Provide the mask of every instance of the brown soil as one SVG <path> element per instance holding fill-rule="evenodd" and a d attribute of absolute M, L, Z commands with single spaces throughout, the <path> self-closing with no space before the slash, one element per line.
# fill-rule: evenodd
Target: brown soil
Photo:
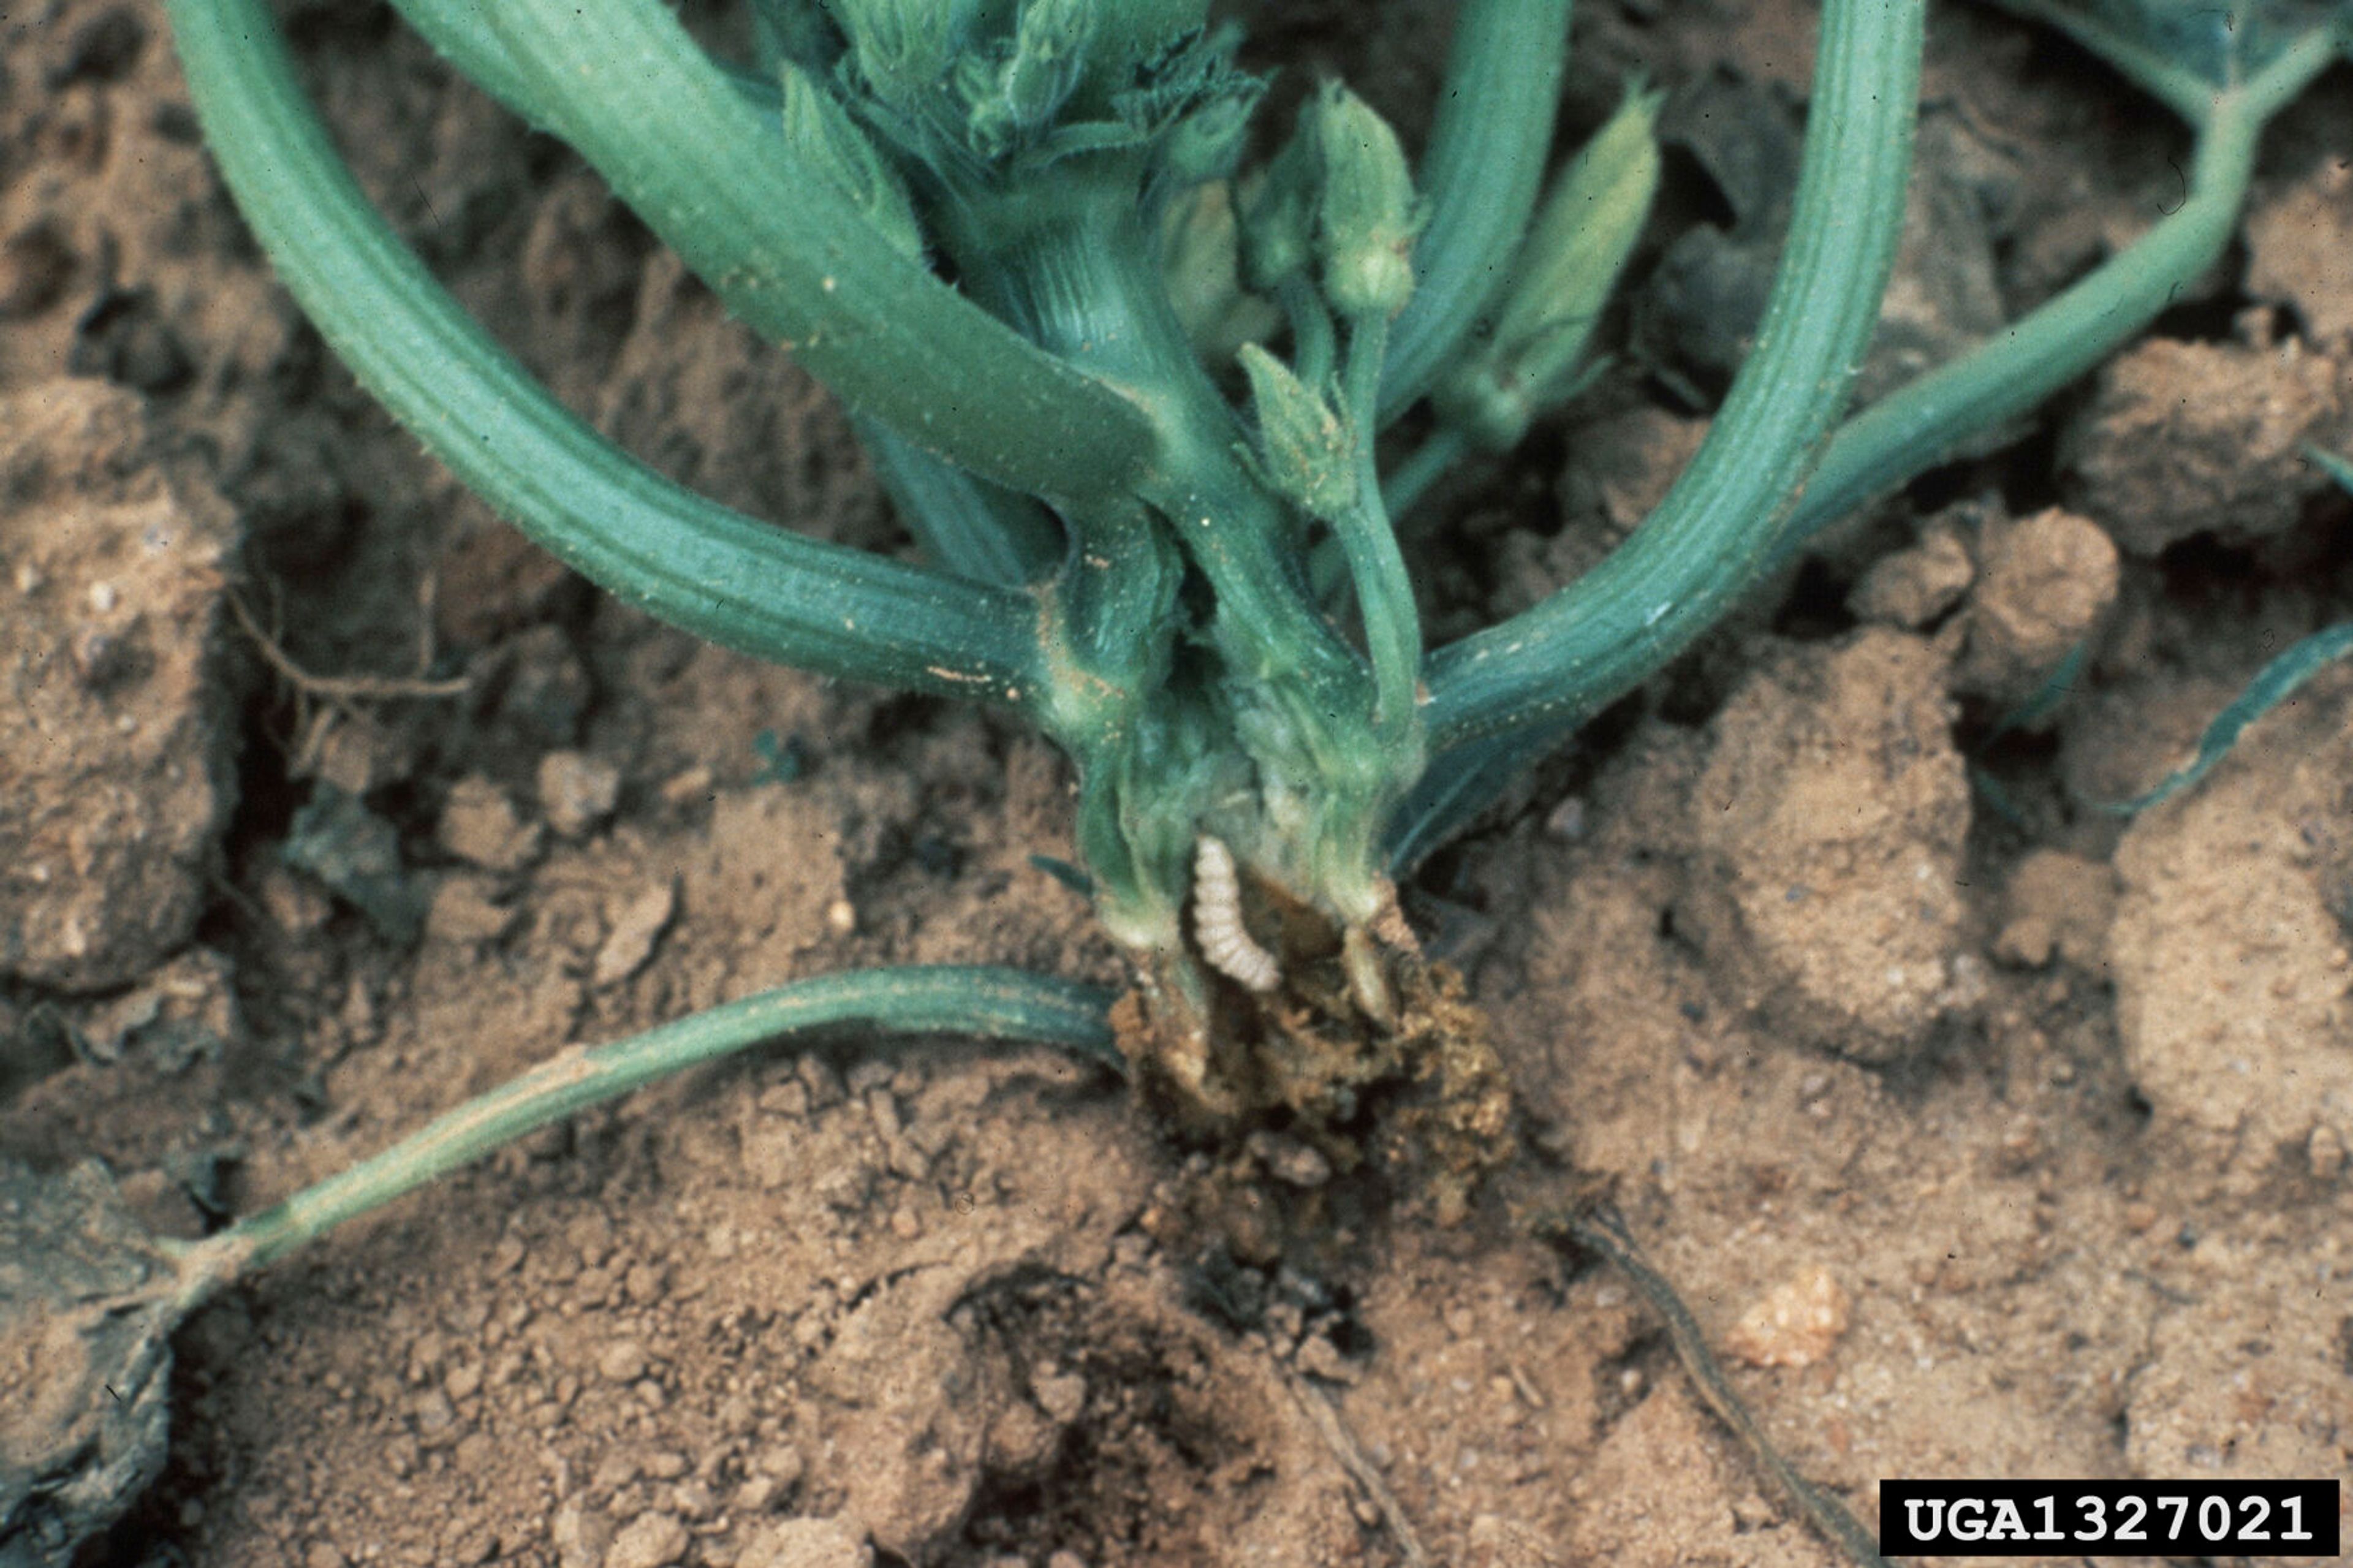
<path fill-rule="evenodd" d="M 2137 349 L 2011 445 L 1843 533 L 1426 872 L 1407 905 L 1490 1016 L 1535 1151 L 1452 1225 L 1431 1193 L 1375 1190 L 1283 1137 L 1196 1152 L 1100 1079 L 1041 1053 L 840 1040 L 702 1072 L 540 1136 L 239 1288 L 180 1333 L 169 1470 L 95 1563 L 277 1563 L 955 1564 L 1394 1563 L 1404 1521 L 1448 1564 L 1831 1562 L 1709 1415 L 1628 1286 L 1525 1238 L 1517 1215 L 1606 1181 L 1784 1452 L 1868 1521 L 1883 1477 L 2344 1475 L 2353 1461 L 2353 671 L 2323 677 L 2198 791 L 2126 827 L 2093 806 L 2147 787 L 2266 657 L 2353 602 L 2353 506 L 2299 464 L 2302 440 L 2353 448 L 2353 278 L 2346 273 L 2344 71 L 2271 135 L 2248 240 Z M 708 649 L 590 593 L 488 517 L 360 395 L 274 289 L 206 165 L 155 4 L 37 0 L 0 23 L 0 1153 L 53 1170 L 100 1156 L 146 1225 L 182 1237 L 275 1200 L 549 1055 L 795 977 L 885 962 L 990 961 L 1115 982 L 1118 960 L 1035 855 L 1068 857 L 1065 773 L 1041 743 L 991 718 L 828 684 Z M 839 415 L 786 358 L 753 345 L 562 150 L 508 123 L 371 5 L 290 5 L 306 69 L 371 190 L 453 287 L 572 403 L 664 468 L 734 505 L 863 546 L 904 545 Z M 1593 6 L 1580 17 L 1570 117 L 1595 124 L 1630 65 L 1692 93 L 1660 239 L 1706 220 L 1713 241 L 1661 247 L 1632 324 L 1672 374 L 1614 379 L 1504 467 L 1467 474 L 1437 499 L 1460 521 L 1426 569 L 1440 626 L 1512 609 L 1596 559 L 1653 500 L 1696 433 L 1668 385 L 1710 386 L 1774 223 L 1810 13 L 1735 0 L 1706 7 Z M 2048 294 L 2178 200 L 2179 140 L 2143 102 L 2049 42 L 1980 12 L 1936 15 L 1915 231 L 1872 385 L 1887 385 Z M 1266 48 L 1343 69 L 1419 130 L 1448 8 L 1410 5 L 1373 41 L 1350 6 L 1301 0 L 1259 29 Z M 2036 732 L 1978 743 L 2084 634 L 2101 639 L 2084 688 Z"/>

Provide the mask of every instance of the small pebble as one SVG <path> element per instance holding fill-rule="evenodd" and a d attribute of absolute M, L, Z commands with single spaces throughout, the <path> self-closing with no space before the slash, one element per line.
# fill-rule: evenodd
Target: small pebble
<path fill-rule="evenodd" d="M 659 1301 L 666 1290 L 668 1280 L 667 1271 L 658 1264 L 641 1263 L 629 1269 L 625 1279 L 625 1291 L 631 1303 L 640 1306 L 651 1305 Z"/>
<path fill-rule="evenodd" d="M 612 1526 L 601 1513 L 586 1510 L 577 1500 L 568 1500 L 557 1509 L 550 1523 L 550 1542 L 555 1546 L 560 1568 L 601 1568 L 612 1541 Z"/>
<path fill-rule="evenodd" d="M 1040 1409 L 1055 1421 L 1066 1425 L 1076 1421 L 1084 1410 L 1088 1392 L 1085 1379 L 1075 1373 L 1035 1373 L 1031 1379 L 1031 1393 Z"/>
<path fill-rule="evenodd" d="M 666 781 L 659 792 L 664 803 L 673 806 L 682 806 L 696 801 L 709 798 L 712 795 L 713 774 L 709 767 L 696 763 Z"/>
<path fill-rule="evenodd" d="M 412 1406 L 419 1436 L 428 1440 L 447 1435 L 455 1425 L 455 1412 L 448 1397 L 441 1390 L 433 1389 L 418 1396 Z"/>
<path fill-rule="evenodd" d="M 1300 1189 L 1314 1189 L 1329 1183 L 1333 1173 L 1328 1160 L 1322 1152 L 1303 1142 L 1262 1131 L 1250 1133 L 1248 1145 L 1250 1153 L 1276 1181 Z"/>
<path fill-rule="evenodd" d="M 618 802 L 622 780 L 621 771 L 611 763 L 576 752 L 560 751 L 543 754 L 537 768 L 536 784 L 541 809 L 553 831 L 571 839 L 586 837 L 612 815 Z"/>
<path fill-rule="evenodd" d="M 1294 1358 L 1298 1370 L 1305 1374 L 1342 1385 L 1353 1385 L 1361 1380 L 1361 1370 L 1343 1355 L 1327 1336 L 1318 1333 L 1301 1342 Z"/>
<path fill-rule="evenodd" d="M 2315 1127 L 2307 1141 L 2306 1152 L 2309 1171 L 2316 1181 L 2333 1182 L 2343 1170 L 2347 1163 L 2347 1152 L 2343 1140 L 2333 1127 L 2324 1123 Z"/>
<path fill-rule="evenodd" d="M 634 1340 L 619 1340 L 607 1345 L 598 1357 L 597 1365 L 600 1374 L 608 1381 L 617 1384 L 632 1383 L 643 1374 L 648 1361 L 643 1344 Z"/>
<path fill-rule="evenodd" d="M 635 1453 L 623 1449 L 615 1449 L 607 1452 L 599 1461 L 591 1476 L 590 1486 L 596 1493 L 608 1495 L 628 1486 L 638 1479 L 642 1469 Z"/>
<path fill-rule="evenodd" d="M 537 854 L 542 836 L 538 824 L 525 823 L 505 794 L 487 778 L 478 774 L 463 778 L 451 789 L 437 829 L 437 841 L 452 855 L 488 869 L 507 872 L 519 871 Z"/>
<path fill-rule="evenodd" d="M 683 1559 L 691 1540 L 684 1524 L 668 1513 L 651 1512 L 640 1514 L 618 1531 L 604 1557 L 605 1568 L 668 1568 Z"/>
<path fill-rule="evenodd" d="M 1752 1366 L 1806 1367 L 1828 1355 L 1849 1327 L 1850 1301 L 1846 1292 L 1827 1269 L 1817 1266 L 1800 1270 L 1757 1300 L 1725 1336 L 1725 1350 Z"/>
<path fill-rule="evenodd" d="M 512 929 L 520 916 L 520 909 L 501 906 L 496 900 L 496 887 L 491 878 L 460 873 L 443 876 L 436 886 L 427 920 L 426 933 L 428 941 L 463 946 L 498 942 Z"/>
<path fill-rule="evenodd" d="M 806 1518 L 762 1522 L 737 1558 L 737 1568 L 872 1568 L 873 1554 L 861 1528 L 839 1519 Z"/>
<path fill-rule="evenodd" d="M 1847 608 L 1860 619 L 1912 629 L 1926 627 L 1958 602 L 1976 578 L 1976 566 L 1959 531 L 1949 526 L 1934 526 L 1913 547 L 1884 557 L 1867 571 L 1849 597 Z"/>
<path fill-rule="evenodd" d="M 597 950 L 591 981 L 597 987 L 607 987 L 631 977 L 649 961 L 657 942 L 672 920 L 677 903 L 675 885 L 666 879 L 639 892 L 612 918 L 611 930 Z"/>

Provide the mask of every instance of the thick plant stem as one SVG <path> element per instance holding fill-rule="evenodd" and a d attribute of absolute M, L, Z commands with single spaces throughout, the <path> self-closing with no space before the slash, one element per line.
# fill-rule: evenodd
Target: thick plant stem
<path fill-rule="evenodd" d="M 1034 703 L 1043 679 L 1030 598 L 791 534 L 706 500 L 627 456 L 565 408 L 474 322 L 393 234 L 355 184 L 301 93 L 268 9 L 259 0 L 175 0 L 168 8 L 193 97 L 223 174 L 287 287 L 355 375 L 466 484 L 575 568 L 653 615 L 731 647 L 827 674 L 971 699 Z"/>
<path fill-rule="evenodd" d="M 1779 533 L 1778 518 L 1850 395 L 1893 260 L 1909 166 L 1921 49 L 1922 0 L 1830 0 L 1824 8 L 1806 145 L 1791 230 L 1755 350 L 1742 367 L 1700 453 L 1654 514 L 1615 553 L 1580 579 L 1514 619 L 1438 650 L 1427 663 L 1430 743 L 1442 749 L 1507 731 L 1547 727 L 1586 717 L 1658 668 L 1705 630 L 1751 582 Z"/>
<path fill-rule="evenodd" d="M 1008 588 L 1024 586 L 1049 574 L 1062 556 L 1065 543 L 1053 519 L 1030 499 L 987 484 L 901 439 L 886 424 L 861 418 L 852 424 L 901 517 L 934 563 L 959 576 Z"/>
<path fill-rule="evenodd" d="M 1236 456 L 1237 432 L 1229 405 L 1200 365 L 1168 300 L 1158 258 L 1138 218 L 1132 182 L 1106 178 L 1055 221 L 1024 226 L 985 212 L 968 215 L 969 233 L 949 246 L 973 294 L 1049 349 L 1122 391 L 1154 427 L 1159 459 L 1134 481 L 1134 493 L 1152 505 L 1215 591 L 1215 635 L 1234 665 L 1257 681 L 1302 683 L 1326 712 L 1341 712 L 1362 683 L 1362 663 L 1319 616 L 1288 540 L 1291 527 L 1277 502 L 1244 471 Z M 1083 560 L 1096 519 L 1124 520 L 1134 509 L 1131 497 L 1065 510 Z"/>
<path fill-rule="evenodd" d="M 1321 387 L 1331 374 L 1336 360 L 1335 331 L 1331 315 L 1319 292 L 1303 274 L 1288 279 L 1279 287 L 1278 297 L 1293 332 L 1294 370 L 1302 382 L 1311 387 Z"/>
<path fill-rule="evenodd" d="M 2223 252 L 2235 230 L 2251 180 L 2256 144 L 2264 122 L 2330 64 L 2330 39 L 2316 34 L 2294 45 L 2251 83 L 2211 99 L 2201 110 L 2189 195 L 2181 205 L 2124 251 L 1976 349 L 1878 401 L 1839 429 L 1783 529 L 1778 551 L 1791 552 L 1817 531 L 1955 456 L 1963 444 L 2028 411 L 2096 365 L 2142 330 Z"/>
<path fill-rule="evenodd" d="M 1332 522 L 1349 566 L 1375 680 L 1374 732 L 1380 744 L 1400 761 L 1417 750 L 1418 686 L 1421 652 L 1420 624 L 1410 581 L 1382 495 L 1375 457 L 1378 386 L 1390 323 L 1377 316 L 1352 323 L 1347 352 L 1345 405 L 1352 426 L 1356 479 L 1354 502 Z"/>
<path fill-rule="evenodd" d="M 1043 1043 L 1124 1072 L 1105 1021 L 1108 998 L 1099 992 L 1013 969 L 944 966 L 877 970 L 807 980 L 723 1005 L 622 1040 L 590 1048 L 573 1047 L 434 1121 L 388 1149 L 182 1251 L 183 1276 L 205 1289 L 275 1259 L 348 1220 L 361 1216 L 530 1132 L 677 1072 L 797 1033 L 847 1024 L 903 1034 L 949 1034 Z"/>
<path fill-rule="evenodd" d="M 435 47 L 438 52 L 496 101 L 539 130 L 548 129 L 538 118 L 530 87 L 480 5 L 440 7 L 436 14 Z M 774 112 L 780 106 L 780 94 L 774 73 L 720 65 L 729 87 L 758 112 Z"/>
<path fill-rule="evenodd" d="M 786 154 L 777 128 L 744 103 L 660 0 L 605 0 L 587 7 L 555 0 L 505 0 L 486 13 L 472 0 L 397 0 L 404 16 L 463 67 L 485 61 L 497 87 L 522 99 L 528 117 L 568 140 L 746 323 L 783 344 L 859 413 L 888 423 L 904 438 L 988 479 L 1061 503 L 1100 498 L 1129 483 L 1152 458 L 1151 433 L 1138 411 L 1114 393 L 1029 343 L 894 248 L 840 191 Z"/>
<path fill-rule="evenodd" d="M 1535 205 L 1553 132 L 1569 29 L 1570 0 L 1466 0 L 1459 14 L 1438 116 L 1416 182 L 1432 208 L 1415 252 L 1416 288 L 1393 326 L 1378 405 L 1383 422 L 1395 417 L 1427 390 L 1470 336 L 1481 312 L 1504 280 Z"/>

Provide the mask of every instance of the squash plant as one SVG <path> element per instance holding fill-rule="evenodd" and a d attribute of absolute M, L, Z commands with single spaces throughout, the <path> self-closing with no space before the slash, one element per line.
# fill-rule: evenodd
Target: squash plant
<path fill-rule="evenodd" d="M 1923 0 L 1825 0 L 1806 146 L 1787 247 L 1755 344 L 1687 471 L 1615 554 L 1531 610 L 1447 646 L 1428 647 L 1392 516 L 1455 454 L 1504 447 L 1577 385 L 1591 324 L 1646 216 L 1658 169 L 1651 97 L 1636 91 L 1539 201 L 1568 22 L 1569 0 L 1464 0 L 1436 128 L 1417 174 L 1381 118 L 1336 83 L 1322 86 L 1262 167 L 1240 169 L 1261 90 L 1203 0 L 748 0 L 757 59 L 716 61 L 659 0 L 394 0 L 402 16 L 507 108 L 570 142 L 748 325 L 788 350 L 846 402 L 929 561 L 918 565 L 807 540 L 696 497 L 614 447 L 560 405 L 470 321 L 369 207 L 304 101 L 262 0 L 171 0 L 196 109 L 225 176 L 290 289 L 358 377 L 484 500 L 607 589 L 706 637 L 808 670 L 1018 710 L 1070 754 L 1080 782 L 1075 837 L 1103 925 L 1135 959 L 1121 1042 L 1182 1111 L 1219 1121 L 1277 1110 L 1343 1142 L 1372 1089 L 1419 1082 L 1410 1143 L 1462 1174 L 1501 1157 L 1508 1098 L 1475 1014 L 1417 953 L 1391 879 L 1481 809 L 1514 773 L 1703 634 L 1778 553 L 2089 368 L 2225 243 L 2246 187 L 2256 132 L 2341 46 L 2345 18 L 2299 10 L 2225 30 L 2179 0 L 2130 0 L 2053 17 L 2189 119 L 2200 135 L 2191 200 L 2142 242 L 1991 343 L 1837 427 L 1877 312 L 1903 212 L 1921 47 Z M 1427 398 L 1433 434 L 1384 473 L 1381 432 Z M 1228 352 L 1247 300 L 1281 326 Z"/>
<path fill-rule="evenodd" d="M 1428 649 L 1377 458 L 1377 437 L 1435 387 L 1440 423 L 1501 446 L 1573 384 L 1588 323 L 1644 216 L 1657 166 L 1642 95 L 1561 180 L 1534 228 L 1568 18 L 1567 0 L 1471 0 L 1457 32 L 1445 108 L 1417 182 L 1393 132 L 1361 100 L 1325 85 L 1264 168 L 1238 173 L 1261 89 L 1201 0 L 756 0 L 756 62 L 717 63 L 658 1 L 398 0 L 399 13 L 504 105 L 570 142 L 746 323 L 788 350 L 848 404 L 930 560 L 920 566 L 808 541 L 696 497 L 613 447 L 554 401 L 453 302 L 365 204 L 307 106 L 259 0 L 178 0 L 171 13 L 199 113 L 225 176 L 290 289 L 359 378 L 480 495 L 587 575 L 652 613 L 715 640 L 806 669 L 1018 710 L 1071 755 L 1080 782 L 1075 837 L 1103 924 L 1136 962 L 1123 1043 L 1184 1110 L 1220 1121 L 1279 1108 L 1324 1130 L 1356 1121 L 1366 1089 L 1409 1077 L 1429 1084 L 1419 1139 L 1447 1169 L 1475 1169 L 1501 1152 L 1507 1101 L 1474 1015 L 1417 958 L 1391 876 L 1459 816 L 1477 775 L 1596 710 L 1702 633 L 1755 575 L 1865 349 L 1904 207 L 1922 0 L 1831 0 L 1791 241 L 1756 350 L 1690 472 L 1617 559 L 1526 615 L 1448 647 Z M 1280 309 L 1280 334 L 1219 356 L 1217 306 L 1249 291 Z M 1222 210 L 1238 215 L 1239 275 L 1167 238 Z"/>
<path fill-rule="evenodd" d="M 1804 157 L 1785 252 L 1755 342 L 1688 470 L 1615 554 L 1534 608 L 1451 644 L 1428 647 L 1393 518 L 1461 452 L 1503 449 L 1580 384 L 1592 322 L 1644 220 L 1658 174 L 1651 95 L 1639 91 L 1546 189 L 1569 0 L 1462 0 L 1435 132 L 1415 168 L 1377 114 L 1337 85 L 1320 88 L 1271 159 L 1243 170 L 1261 89 L 1201 0 L 748 0 L 756 58 L 716 60 L 659 0 L 393 0 L 403 17 L 496 100 L 574 146 L 748 325 L 792 353 L 846 403 L 927 560 L 920 565 L 805 539 L 692 494 L 615 447 L 561 405 L 458 306 L 365 201 L 304 98 L 266 0 L 166 0 L 196 110 L 226 181 L 288 289 L 361 382 L 482 499 L 605 588 L 699 636 L 806 670 L 1016 710 L 1068 752 L 1080 778 L 1076 838 L 1103 924 L 1135 961 L 1131 1005 L 1075 987 L 1004 970 L 900 970 L 807 981 L 546 1064 L 348 1172 L 195 1245 L 140 1238 L 90 1184 L 0 1207 L 22 1254 L 104 1231 L 111 1281 L 50 1300 L 0 1280 L 0 1329 L 66 1323 L 38 1391 L 58 1442 L 0 1462 L 0 1551 L 62 1554 L 116 1514 L 160 1464 L 171 1327 L 231 1279 L 523 1131 L 681 1067 L 823 1024 L 1034 1039 L 1145 1072 L 1180 1112 L 1212 1124 L 1277 1113 L 1337 1148 L 1380 1130 L 1453 1194 L 1507 1152 L 1509 1100 L 1474 1008 L 1415 948 L 1393 882 L 1577 726 L 1693 643 L 1776 559 L 2080 375 L 2147 323 L 2233 232 L 2261 128 L 2348 46 L 2353 9 L 2282 0 L 2239 16 L 2189 0 L 2011 0 L 2073 37 L 2182 116 L 2197 137 L 2189 199 L 2141 239 L 1984 346 L 1840 424 L 1892 262 L 1908 170 L 1925 0 L 1823 0 Z M 1426 402 L 1425 438 L 1385 469 L 1379 437 Z"/>

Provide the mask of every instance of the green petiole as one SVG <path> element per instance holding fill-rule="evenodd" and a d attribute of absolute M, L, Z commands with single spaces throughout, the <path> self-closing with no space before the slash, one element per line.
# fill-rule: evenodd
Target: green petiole
<path fill-rule="evenodd" d="M 558 403 L 468 315 L 391 232 L 361 193 L 303 97 L 272 20 L 259 0 L 178 0 L 170 7 L 184 67 L 217 161 L 284 282 L 347 365 L 449 468 L 577 570 L 649 612 L 726 646 L 832 675 L 1011 704 L 1035 703 L 1045 679 L 1029 599 L 1011 590 L 982 587 L 860 552 L 798 538 L 701 498 L 620 452 Z"/>
<path fill-rule="evenodd" d="M 2133 245 L 1977 349 L 1883 398 L 1837 431 L 1784 528 L 1776 550 L 1786 556 L 1821 529 L 1949 458 L 1970 441 L 2027 412 L 2096 365 L 2142 330 L 2222 253 L 2233 233 L 2252 180 L 2256 142 L 2265 123 L 2330 65 L 2336 45 L 2329 34 L 2317 32 L 2295 42 L 2250 81 L 2218 92 L 2191 86 L 2166 98 L 2195 129 L 2196 141 L 2187 199 Z"/>
<path fill-rule="evenodd" d="M 1439 753 L 1488 735 L 1581 722 L 1710 627 L 1759 571 L 1778 534 L 1777 522 L 1847 399 L 1892 263 L 1908 173 L 1923 14 L 1919 4 L 1831 4 L 1825 5 L 1805 151 L 1789 237 L 1753 352 L 1736 376 L 1703 448 L 1655 512 L 1614 555 L 1548 600 L 1509 621 L 1435 651 L 1427 670 L 1430 742 Z"/>
<path fill-rule="evenodd" d="M 810 1031 L 855 1026 L 904 1035 L 945 1034 L 1044 1044 L 1124 1075 L 1126 1070 L 1103 1018 L 1111 998 L 1089 988 L 1002 968 L 942 966 L 877 970 L 811 979 L 772 989 L 601 1047 L 569 1048 L 511 1081 L 453 1110 L 383 1152 L 198 1242 L 176 1247 L 186 1293 L 206 1293 L 530 1132 L 690 1068 Z"/>

